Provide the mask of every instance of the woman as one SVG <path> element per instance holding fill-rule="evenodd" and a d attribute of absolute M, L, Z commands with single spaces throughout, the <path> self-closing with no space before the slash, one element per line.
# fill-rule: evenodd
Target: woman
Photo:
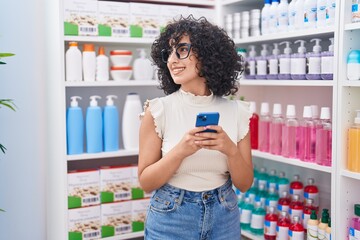
<path fill-rule="evenodd" d="M 247 103 L 228 100 L 222 97 L 237 92 L 236 81 L 237 75 L 241 71 L 240 58 L 236 53 L 234 43 L 223 30 L 211 24 L 204 17 L 197 20 L 190 16 L 169 24 L 153 45 L 151 55 L 159 70 L 160 86 L 167 96 L 147 101 L 140 131 L 140 145 L 138 169 L 139 180 L 142 187 L 146 192 L 155 191 L 151 199 L 146 222 L 145 240 L 161 240 L 224 239 L 229 240 L 240 239 L 240 226 L 236 195 L 232 189 L 232 184 L 243 192 L 250 188 L 253 181 L 253 170 L 249 137 L 248 124 L 251 114 Z M 196 115 L 200 112 L 219 112 L 220 118 L 219 125 L 195 127 Z M 207 129 L 217 132 L 202 132 Z"/>

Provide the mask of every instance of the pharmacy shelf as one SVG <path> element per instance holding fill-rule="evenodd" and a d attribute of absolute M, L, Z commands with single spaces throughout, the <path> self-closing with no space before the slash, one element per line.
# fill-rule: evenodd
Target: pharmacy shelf
<path fill-rule="evenodd" d="M 119 81 L 109 80 L 111 81 L 97 82 L 99 81 L 91 82 L 86 82 L 82 81 L 76 82 L 66 82 L 65 85 L 67 87 L 104 87 L 123 86 L 157 86 L 159 85 L 158 81 L 152 80 L 129 80 Z"/>
<path fill-rule="evenodd" d="M 64 39 L 65 42 L 69 42 L 73 41 L 80 42 L 104 43 L 108 45 L 116 45 L 120 44 L 133 45 L 140 45 L 149 44 L 149 45 L 153 43 L 155 39 L 153 38 L 145 38 L 117 37 L 110 37 L 90 36 L 65 36 Z"/>
<path fill-rule="evenodd" d="M 265 159 L 290 165 L 297 166 L 304 168 L 315 170 L 328 173 L 331 173 L 331 167 L 318 165 L 319 164 L 306 162 L 296 159 L 288 158 L 263 152 L 256 150 L 252 150 L 252 156 Z"/>
<path fill-rule="evenodd" d="M 249 3 L 255 1 L 253 0 L 223 0 L 222 2 L 221 0 L 221 5 L 224 6 L 233 4 L 238 3 Z"/>
<path fill-rule="evenodd" d="M 264 240 L 264 237 L 263 236 L 255 235 L 247 231 L 243 231 L 242 229 L 241 234 L 241 235 L 253 240 Z"/>
<path fill-rule="evenodd" d="M 356 22 L 358 23 L 353 23 L 345 24 L 344 30 L 349 31 L 353 30 L 357 30 L 360 29 L 360 22 Z"/>
<path fill-rule="evenodd" d="M 319 29 L 310 29 L 302 30 L 291 32 L 287 32 L 257 36 L 250 37 L 242 39 L 234 39 L 235 44 L 253 44 L 258 43 L 271 42 L 283 40 L 285 41 L 302 39 L 311 39 L 315 37 L 333 37 L 335 28 L 332 26 L 328 27 L 327 27 Z"/>
<path fill-rule="evenodd" d="M 344 170 L 344 168 L 341 172 L 341 175 L 346 177 L 358 180 L 360 180 L 360 173 L 352 172 L 348 170 Z"/>
<path fill-rule="evenodd" d="M 215 0 L 180 0 L 174 0 L 172 1 L 171 2 L 171 4 L 178 4 L 190 6 L 196 5 L 197 6 L 202 6 L 215 7 Z M 151 2 L 156 3 L 164 3 L 169 4 L 170 2 L 170 1 L 166 0 L 150 0 Z"/>
<path fill-rule="evenodd" d="M 342 81 L 342 85 L 348 87 L 360 87 L 360 81 L 352 81 L 346 80 L 348 81 Z"/>
<path fill-rule="evenodd" d="M 327 86 L 331 87 L 334 86 L 334 81 L 330 80 L 255 80 L 249 80 L 243 79 L 245 80 L 240 80 L 240 85 L 249 86 Z"/>
<path fill-rule="evenodd" d="M 139 237 L 143 237 L 144 236 L 144 232 L 142 231 L 138 232 L 129 233 L 125 234 L 111 237 L 103 238 L 101 239 L 106 240 L 115 240 L 130 239 Z"/>
<path fill-rule="evenodd" d="M 67 155 L 67 161 L 75 161 L 82 160 L 97 159 L 110 158 L 119 157 L 134 156 L 138 155 L 138 149 L 133 149 L 135 150 L 122 150 L 110 152 L 92 153 L 88 153 L 72 155 Z"/>

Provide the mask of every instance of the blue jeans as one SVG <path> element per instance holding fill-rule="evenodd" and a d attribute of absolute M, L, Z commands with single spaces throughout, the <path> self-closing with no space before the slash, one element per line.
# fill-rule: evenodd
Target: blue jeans
<path fill-rule="evenodd" d="M 237 203 L 237 198 L 232 188 L 232 183 L 230 179 L 222 186 L 213 190 L 202 192 L 193 192 L 177 188 L 167 184 L 155 191 L 151 199 L 146 220 L 144 236 L 146 240 L 237 240 L 241 239 L 240 224 L 240 215 Z"/>

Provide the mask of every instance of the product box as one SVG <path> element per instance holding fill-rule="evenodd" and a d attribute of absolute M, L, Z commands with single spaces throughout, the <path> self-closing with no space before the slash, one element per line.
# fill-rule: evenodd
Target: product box
<path fill-rule="evenodd" d="M 98 36 L 98 30 L 97 13 L 98 5 L 96 0 L 64 0 L 64 35 L 87 36 Z"/>
<path fill-rule="evenodd" d="M 100 204 L 100 176 L 98 170 L 85 170 L 83 171 L 70 171 L 68 174 L 68 207 L 69 209 L 82 207 Z"/>
<path fill-rule="evenodd" d="M 133 174 L 132 173 L 133 178 L 132 185 L 132 199 L 136 199 L 149 198 L 152 196 L 152 193 L 146 193 L 141 187 L 138 178 L 138 168 L 137 166 L 133 166 L 132 168 Z"/>
<path fill-rule="evenodd" d="M 150 199 L 141 199 L 137 200 L 132 200 L 132 228 L 133 232 L 142 231 L 144 230 L 145 223 L 147 210 L 150 202 Z"/>
<path fill-rule="evenodd" d="M 92 207 L 80 208 L 76 209 L 72 209 L 68 210 L 68 240 L 84 240 L 101 239 L 101 227 L 100 206 L 94 206 Z"/>
<path fill-rule="evenodd" d="M 132 211 L 132 205 L 131 201 L 126 201 L 122 202 L 112 203 L 101 204 L 101 224 L 102 238 L 114 236 L 132 232 L 132 217 L 131 219 Z"/>
<path fill-rule="evenodd" d="M 101 203 L 107 203 L 126 200 L 131 200 L 131 188 L 133 179 L 132 176 L 133 172 L 132 167 L 128 166 L 126 167 L 102 167 L 100 170 L 100 182 L 101 188 L 100 186 L 101 196 Z"/>
<path fill-rule="evenodd" d="M 159 13 L 159 5 L 155 4 L 134 3 L 132 1 L 130 4 L 130 33 L 131 37 L 153 38 L 157 37 L 160 33 L 160 21 L 161 17 Z"/>
<path fill-rule="evenodd" d="M 129 3 L 117 2 L 102 1 L 98 1 L 98 21 L 99 23 L 98 28 L 99 32 L 99 36 L 125 37 L 130 37 L 130 7 Z"/>
<path fill-rule="evenodd" d="M 191 14 L 197 19 L 201 17 L 205 17 L 208 21 L 214 24 L 215 24 L 215 19 L 216 21 L 215 14 L 215 10 L 213 9 L 207 8 L 203 8 L 189 7 L 188 12 L 190 14 Z"/>
<path fill-rule="evenodd" d="M 162 32 L 164 28 L 168 23 L 173 22 L 177 20 L 182 16 L 185 18 L 189 15 L 188 13 L 188 9 L 190 9 L 186 6 L 166 5 L 160 5 L 160 14 L 161 18 L 160 23 L 160 31 Z"/>

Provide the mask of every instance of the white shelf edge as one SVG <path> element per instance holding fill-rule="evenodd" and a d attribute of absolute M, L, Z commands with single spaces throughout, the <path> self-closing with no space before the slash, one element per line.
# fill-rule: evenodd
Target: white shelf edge
<path fill-rule="evenodd" d="M 240 80 L 240 85 L 253 86 L 330 86 L 330 87 L 334 86 L 334 81 L 332 80 L 255 80 L 257 79 L 252 80 L 244 79 L 245 80 Z"/>
<path fill-rule="evenodd" d="M 350 30 L 355 30 L 360 29 L 360 22 L 355 22 L 357 23 L 351 23 L 345 24 L 345 25 L 344 29 L 349 31 Z"/>
<path fill-rule="evenodd" d="M 120 157 L 133 156 L 138 155 L 138 150 L 136 149 L 132 150 L 122 150 L 111 152 L 92 153 L 88 153 L 72 155 L 67 155 L 67 160 L 70 161 L 85 160 L 94 159 L 109 158 L 116 157 Z"/>
<path fill-rule="evenodd" d="M 352 172 L 348 170 L 343 170 L 345 169 L 341 170 L 341 175 L 346 177 L 358 180 L 360 180 L 360 173 Z"/>
<path fill-rule="evenodd" d="M 238 3 L 247 1 L 249 0 L 224 0 L 222 1 L 221 2 L 222 7 L 223 6 L 230 5 L 236 3 Z"/>
<path fill-rule="evenodd" d="M 262 236 L 255 235 L 251 233 L 248 231 L 246 231 L 242 230 L 241 233 L 241 235 L 251 239 L 254 240 L 264 240 L 264 237 Z"/>
<path fill-rule="evenodd" d="M 92 82 L 86 82 L 82 81 L 76 82 L 65 82 L 65 86 L 68 87 L 102 87 L 121 86 L 157 86 L 160 84 L 155 80 L 131 80 L 117 81 L 109 80 L 111 81 L 97 82 L 98 81 Z"/>
<path fill-rule="evenodd" d="M 277 40 L 295 38 L 308 37 L 326 34 L 333 34 L 335 30 L 336 29 L 333 26 L 327 27 L 320 29 L 310 29 L 302 30 L 291 32 L 287 32 L 272 34 L 259 36 L 255 36 L 242 39 L 234 39 L 235 44 L 247 44 L 252 43 L 250 44 L 261 42 Z"/>
<path fill-rule="evenodd" d="M 342 86 L 351 87 L 360 87 L 360 81 L 355 81 L 345 80 L 347 81 L 343 81 L 341 82 Z"/>
<path fill-rule="evenodd" d="M 93 36 L 64 36 L 64 41 L 67 42 L 73 41 L 80 42 L 104 43 L 119 44 L 119 43 L 134 44 L 151 44 L 153 43 L 155 39 L 153 38 L 146 38 L 126 37 L 122 37 L 124 38 L 118 37 L 113 37 Z"/>
<path fill-rule="evenodd" d="M 137 237 L 142 237 L 144 236 L 144 232 L 142 231 L 138 231 L 140 232 L 135 232 L 119 235 L 111 237 L 101 238 L 104 240 L 114 240 L 129 239 Z"/>
<path fill-rule="evenodd" d="M 281 156 L 275 155 L 268 153 L 262 152 L 258 150 L 252 150 L 252 153 L 253 157 L 257 157 L 270 160 L 272 161 L 290 165 L 292 165 L 315 170 L 323 172 L 330 173 L 332 172 L 332 168 L 327 166 L 322 166 L 315 163 L 311 163 L 302 161 L 298 159 L 286 158 Z"/>
<path fill-rule="evenodd" d="M 203 1 L 193 0 L 174 0 L 170 1 L 166 0 L 151 0 L 152 2 L 167 3 L 171 2 L 173 4 L 181 4 L 192 5 L 205 6 L 214 7 L 215 5 L 215 0 L 211 1 L 207 0 L 208 1 L 202 0 Z"/>

